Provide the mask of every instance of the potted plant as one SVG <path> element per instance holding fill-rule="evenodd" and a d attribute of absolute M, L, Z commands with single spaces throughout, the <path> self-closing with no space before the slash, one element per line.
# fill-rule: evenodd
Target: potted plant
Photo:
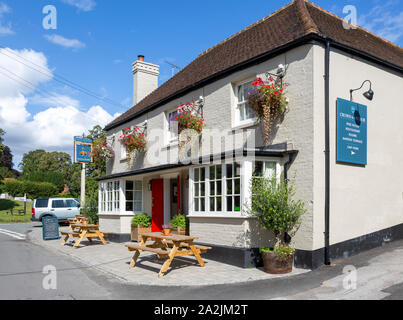
<path fill-rule="evenodd" d="M 142 239 L 141 235 L 144 233 L 148 233 L 152 231 L 151 228 L 151 217 L 150 217 L 145 213 L 144 213 L 134 216 L 131 222 L 131 241 L 134 241 L 141 242 Z"/>
<path fill-rule="evenodd" d="M 127 160 L 127 165 L 130 170 L 136 161 L 138 151 L 139 152 L 145 152 L 147 144 L 144 132 L 141 132 L 140 127 L 136 127 L 132 130 L 129 128 L 124 129 L 122 134 L 119 139 L 121 143 L 125 145 L 127 152 L 128 162 Z"/>
<path fill-rule="evenodd" d="M 164 225 L 162 226 L 163 230 L 163 234 L 166 236 L 170 236 L 171 234 L 171 230 L 172 226 L 170 225 Z"/>
<path fill-rule="evenodd" d="M 293 186 L 284 180 L 271 179 L 259 177 L 253 177 L 251 183 L 251 189 L 252 199 L 249 211 L 250 215 L 256 218 L 263 229 L 272 231 L 275 237 L 275 242 L 274 246 L 267 248 L 260 248 L 264 265 L 265 272 L 275 274 L 287 273 L 292 272 L 295 250 L 291 244 L 292 237 L 294 236 L 300 225 L 302 216 L 306 210 L 303 202 L 299 200 L 293 200 L 294 192 Z"/>
<path fill-rule="evenodd" d="M 176 215 L 170 222 L 170 223 L 173 229 L 171 230 L 172 234 L 183 235 L 189 235 L 189 231 L 187 227 L 187 220 L 186 216 L 182 215 Z"/>
<path fill-rule="evenodd" d="M 266 83 L 261 78 L 257 78 L 252 84 L 252 88 L 248 92 L 247 99 L 248 103 L 260 121 L 263 121 L 264 129 L 264 142 L 265 146 L 269 145 L 269 141 L 271 133 L 273 122 L 287 111 L 289 101 L 287 97 L 284 88 L 288 85 L 282 83 L 282 80 L 275 80 L 271 76 Z"/>

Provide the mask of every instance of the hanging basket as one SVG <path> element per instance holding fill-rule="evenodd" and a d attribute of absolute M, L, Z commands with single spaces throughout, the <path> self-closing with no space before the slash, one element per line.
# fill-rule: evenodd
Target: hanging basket
<path fill-rule="evenodd" d="M 193 150 L 196 144 L 197 140 L 200 135 L 196 130 L 190 129 L 185 129 L 180 132 L 178 145 L 179 159 L 181 161 L 183 161 L 187 159 L 187 151 L 189 150 Z"/>
<path fill-rule="evenodd" d="M 128 151 L 127 154 L 127 165 L 128 169 L 131 169 L 134 165 L 137 159 L 138 154 L 138 150 L 136 149 Z"/>

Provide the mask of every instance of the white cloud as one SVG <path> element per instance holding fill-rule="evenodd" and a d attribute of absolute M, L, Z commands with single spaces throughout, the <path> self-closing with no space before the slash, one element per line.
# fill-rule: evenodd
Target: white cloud
<path fill-rule="evenodd" d="M 53 77 L 52 72 L 48 67 L 46 58 L 43 53 L 25 49 L 20 51 L 16 50 L 12 50 L 8 48 L 0 49 L 0 97 L 17 97 L 21 94 L 26 94 L 32 92 L 34 87 L 43 82 L 49 81 Z M 43 69 L 42 74 L 17 61 L 23 61 L 26 65 L 26 61 L 30 61 L 36 65 L 35 68 L 38 69 L 37 65 Z"/>
<path fill-rule="evenodd" d="M 4 24 L 3 20 L 4 14 L 6 14 L 11 13 L 12 9 L 5 4 L 1 2 L 0 3 L 0 35 L 11 35 L 16 33 L 12 30 L 11 24 L 10 22 L 5 25 Z"/>
<path fill-rule="evenodd" d="M 359 25 L 365 28 L 381 37 L 393 42 L 398 42 L 403 36 L 403 11 L 396 10 L 395 6 L 397 2 L 391 1 L 374 7 L 366 14 L 359 16 Z"/>
<path fill-rule="evenodd" d="M 62 106 L 71 106 L 77 108 L 79 108 L 80 104 L 81 103 L 77 100 L 69 96 L 61 94 L 55 93 L 53 93 L 46 96 L 40 95 L 35 95 L 30 98 L 30 103 L 37 105 L 40 105 L 50 107 L 57 105 Z"/>
<path fill-rule="evenodd" d="M 58 35 L 45 35 L 44 37 L 49 41 L 53 43 L 67 48 L 78 49 L 85 47 L 85 44 L 80 41 L 76 39 L 68 39 L 62 36 Z"/>
<path fill-rule="evenodd" d="M 110 114 L 100 106 L 93 106 L 87 110 L 80 110 L 78 100 L 56 92 L 52 93 L 51 97 L 32 94 L 35 90 L 27 88 L 21 83 L 12 81 L 0 73 L 0 127 L 6 131 L 5 142 L 11 149 L 14 155 L 14 162 L 17 166 L 24 153 L 37 149 L 44 149 L 48 151 L 63 151 L 71 154 L 74 136 L 81 135 L 96 125 L 104 126 L 118 116 Z M 23 78 L 29 80 L 35 87 L 51 80 L 53 76 L 47 65 L 47 58 L 41 53 L 30 50 L 12 51 L 32 62 L 44 69 L 44 75 L 0 53 L 0 71 L 4 73 L 3 67 L 11 71 Z M 41 105 L 49 108 L 35 114 L 31 115 L 27 108 L 29 104 Z M 12 56 L 5 48 L 0 51 Z"/>
<path fill-rule="evenodd" d="M 61 1 L 65 3 L 76 7 L 80 10 L 83 11 L 90 11 L 94 9 L 96 5 L 96 2 L 93 0 L 63 0 Z"/>

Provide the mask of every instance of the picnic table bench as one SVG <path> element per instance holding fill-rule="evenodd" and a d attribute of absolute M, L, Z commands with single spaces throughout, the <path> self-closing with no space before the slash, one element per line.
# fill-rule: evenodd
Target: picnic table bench
<path fill-rule="evenodd" d="M 201 253 L 205 253 L 212 248 L 211 247 L 196 245 L 193 241 L 199 238 L 195 237 L 176 235 L 166 236 L 159 233 L 145 233 L 141 235 L 142 241 L 138 245 L 130 243 L 125 244 L 129 251 L 136 251 L 130 263 L 130 268 L 134 268 L 138 258 L 143 251 L 157 254 L 158 258 L 164 258 L 166 260 L 160 270 L 158 276 L 161 277 L 167 272 L 174 258 L 184 256 L 195 256 L 200 266 L 205 268 L 205 264 L 200 255 Z M 146 245 L 147 239 L 156 239 L 153 243 Z"/>
<path fill-rule="evenodd" d="M 20 215 L 25 215 L 25 210 L 23 209 L 10 209 L 9 214 L 14 215 L 16 210 L 18 212 L 15 214 Z"/>
<path fill-rule="evenodd" d="M 61 230 L 61 235 L 65 237 L 60 245 L 64 246 L 70 237 L 74 238 L 78 238 L 78 239 L 72 248 L 76 249 L 80 243 L 85 237 L 91 243 L 93 238 L 99 238 L 104 245 L 108 244 L 103 237 L 108 237 L 109 233 L 99 231 L 99 226 L 90 224 L 70 224 L 70 231 L 66 232 Z"/>

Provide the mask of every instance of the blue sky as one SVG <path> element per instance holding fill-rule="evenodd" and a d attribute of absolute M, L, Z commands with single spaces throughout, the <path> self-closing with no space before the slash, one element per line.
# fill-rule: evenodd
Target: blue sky
<path fill-rule="evenodd" d="M 132 83 L 131 64 L 139 54 L 145 55 L 147 61 L 161 65 L 160 84 L 169 79 L 173 73 L 166 60 L 183 68 L 203 51 L 290 2 L 285 0 L 255 2 L 235 0 L 175 1 L 154 1 L 60 0 L 49 1 L 41 0 L 0 0 L 0 126 L 7 131 L 6 144 L 10 146 L 15 156 L 15 165 L 19 162 L 23 153 L 36 148 L 71 152 L 74 135 L 79 135 L 97 123 L 104 125 L 132 105 Z M 374 0 L 341 1 L 315 0 L 316 4 L 342 17 L 344 5 L 353 5 L 357 8 L 358 24 L 398 44 L 403 47 L 403 0 L 382 1 Z M 45 15 L 41 12 L 46 5 L 54 5 L 57 10 L 57 30 L 45 30 L 41 24 Z M 96 99 L 71 88 L 55 80 L 56 76 L 61 76 L 104 98 Z M 113 104 L 106 103 L 105 99 L 113 100 Z"/>

